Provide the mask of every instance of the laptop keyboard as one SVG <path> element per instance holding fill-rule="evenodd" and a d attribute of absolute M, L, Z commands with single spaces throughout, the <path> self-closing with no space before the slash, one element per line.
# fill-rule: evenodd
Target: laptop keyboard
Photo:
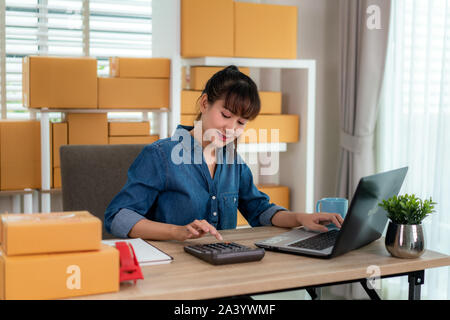
<path fill-rule="evenodd" d="M 339 230 L 332 230 L 327 232 L 321 233 L 315 236 L 290 244 L 289 246 L 314 250 L 323 250 L 333 246 L 339 233 Z"/>

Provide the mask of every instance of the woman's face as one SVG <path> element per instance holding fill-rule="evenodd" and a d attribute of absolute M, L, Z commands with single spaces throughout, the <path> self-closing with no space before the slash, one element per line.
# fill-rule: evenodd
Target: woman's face
<path fill-rule="evenodd" d="M 203 144 L 206 145 L 211 142 L 217 147 L 222 147 L 238 138 L 242 133 L 248 120 L 240 117 L 232 113 L 224 107 L 225 99 L 220 99 L 211 104 L 207 101 L 207 97 L 205 94 L 201 97 L 200 104 L 200 109 L 202 113 L 202 118 Z"/>

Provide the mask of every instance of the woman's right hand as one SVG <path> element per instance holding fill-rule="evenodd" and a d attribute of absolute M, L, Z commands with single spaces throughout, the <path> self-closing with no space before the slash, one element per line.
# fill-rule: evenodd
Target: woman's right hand
<path fill-rule="evenodd" d="M 183 241 L 189 239 L 194 239 L 199 238 L 203 236 L 208 233 L 209 233 L 216 237 L 217 240 L 223 240 L 223 239 L 219 232 L 210 224 L 205 220 L 197 220 L 197 219 L 192 222 L 184 226 L 177 226 L 176 230 L 174 235 L 176 240 Z"/>

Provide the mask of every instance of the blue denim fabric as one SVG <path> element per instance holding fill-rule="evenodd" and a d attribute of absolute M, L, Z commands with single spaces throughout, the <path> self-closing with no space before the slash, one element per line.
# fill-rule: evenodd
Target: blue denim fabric
<path fill-rule="evenodd" d="M 178 225 L 187 225 L 196 219 L 200 220 L 205 219 L 218 230 L 236 228 L 238 208 L 251 226 L 271 225 L 271 218 L 276 212 L 287 209 L 269 202 L 269 197 L 257 189 L 253 182 L 252 173 L 241 157 L 234 152 L 234 144 L 230 143 L 225 147 L 217 150 L 217 164 L 214 178 L 211 177 L 200 143 L 188 133 L 193 127 L 179 125 L 171 138 L 161 139 L 145 147 L 135 160 L 128 170 L 128 179 L 124 187 L 112 200 L 105 212 L 105 226 L 107 231 L 118 237 L 127 238 L 130 231 L 137 222 L 145 218 L 159 222 Z"/>

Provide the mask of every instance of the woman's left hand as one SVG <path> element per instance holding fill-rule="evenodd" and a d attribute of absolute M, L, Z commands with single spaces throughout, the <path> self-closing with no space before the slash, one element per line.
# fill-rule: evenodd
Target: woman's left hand
<path fill-rule="evenodd" d="M 305 213 L 297 213 L 296 218 L 299 223 L 303 226 L 311 230 L 316 231 L 324 232 L 328 231 L 326 225 L 333 223 L 340 229 L 344 220 L 339 214 L 335 213 L 330 213 L 322 212 L 320 213 L 307 214 Z"/>

